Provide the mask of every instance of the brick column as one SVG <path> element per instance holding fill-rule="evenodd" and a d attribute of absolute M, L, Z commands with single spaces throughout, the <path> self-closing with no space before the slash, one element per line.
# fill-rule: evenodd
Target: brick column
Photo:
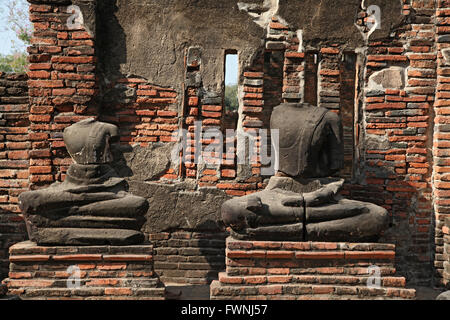
<path fill-rule="evenodd" d="M 97 110 L 92 100 L 96 93 L 95 55 L 93 27 L 86 27 L 93 22 L 91 17 L 95 17 L 95 1 L 73 1 L 84 17 L 84 25 L 77 26 L 71 18 L 74 13 L 68 11 L 68 6 L 73 2 L 67 0 L 30 0 L 30 19 L 34 27 L 33 36 L 31 40 L 32 45 L 28 48 L 29 56 L 29 75 L 30 116 L 29 138 L 32 144 L 30 155 L 30 187 L 34 189 L 46 186 L 54 181 L 63 180 L 66 169 L 72 162 L 65 149 L 62 134 L 64 128 L 84 118 L 97 115 Z"/>
<path fill-rule="evenodd" d="M 449 61 L 445 59 L 445 55 L 450 51 L 450 1 L 444 0 L 439 0 L 436 11 L 436 29 L 437 27 L 436 40 L 438 49 L 437 66 L 437 76 L 436 99 L 434 106 L 435 118 L 433 153 L 434 157 L 433 176 L 434 198 L 435 222 L 435 256 L 434 263 L 437 273 L 437 284 L 443 284 L 444 252 L 444 237 L 443 228 L 446 217 L 450 217 L 450 155 L 450 72 Z"/>
<path fill-rule="evenodd" d="M 12 245 L 26 239 L 26 235 L 25 226 L 21 216 L 19 216 L 20 210 L 17 204 L 19 194 L 28 189 L 28 155 L 31 144 L 28 140 L 28 128 L 29 124 L 28 115 L 29 110 L 27 92 L 28 94 L 26 74 L 10 74 L 0 73 L 0 280 L 6 277 L 9 269 L 8 252 L 8 248 Z"/>

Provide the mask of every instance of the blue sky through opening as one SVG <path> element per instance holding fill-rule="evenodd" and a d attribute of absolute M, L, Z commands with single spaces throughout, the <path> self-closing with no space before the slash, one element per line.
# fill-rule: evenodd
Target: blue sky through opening
<path fill-rule="evenodd" d="M 227 56 L 226 54 L 225 79 L 225 84 L 228 85 L 232 85 L 237 84 L 238 80 L 238 55 L 236 54 L 228 54 Z"/>
<path fill-rule="evenodd" d="M 0 54 L 5 55 L 11 54 L 18 50 L 21 52 L 26 50 L 26 46 L 17 36 L 15 32 L 8 29 L 8 12 L 9 10 L 8 5 L 13 0 L 0 0 Z M 29 4 L 26 0 L 14 0 L 19 8 L 23 9 L 23 11 L 27 13 Z M 13 46 L 13 40 L 16 47 L 15 49 Z"/>
<path fill-rule="evenodd" d="M 7 30 L 6 31 L 7 25 L 7 13 L 6 0 L 0 0 L 0 54 L 9 54 L 13 53 L 12 46 L 12 40 L 18 40 L 15 33 L 13 31 Z"/>

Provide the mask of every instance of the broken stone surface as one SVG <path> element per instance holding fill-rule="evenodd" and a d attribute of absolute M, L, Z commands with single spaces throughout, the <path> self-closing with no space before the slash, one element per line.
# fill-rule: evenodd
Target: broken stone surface
<path fill-rule="evenodd" d="M 64 140 L 72 159 L 76 162 L 69 167 L 64 182 L 56 182 L 46 189 L 24 192 L 19 197 L 19 204 L 24 215 L 30 240 L 34 241 L 39 245 L 88 245 L 99 244 L 123 245 L 138 244 L 144 240 L 144 235 L 140 230 L 144 220 L 143 216 L 148 208 L 148 203 L 144 198 L 132 195 L 127 192 L 128 185 L 124 178 L 119 177 L 116 171 L 111 167 L 110 163 L 113 159 L 110 143 L 118 140 L 118 130 L 116 126 L 90 119 L 78 122 L 64 130 Z"/>
<path fill-rule="evenodd" d="M 231 235 L 235 238 L 244 240 L 301 241 L 337 241 L 368 242 L 377 241 L 383 231 L 388 228 L 388 212 L 383 208 L 370 203 L 344 199 L 339 193 L 343 186 L 344 180 L 329 177 L 343 167 L 342 123 L 337 115 L 326 109 L 305 104 L 282 104 L 273 109 L 271 121 L 271 130 L 279 130 L 279 148 L 278 171 L 276 175 L 271 177 L 266 188 L 262 191 L 241 197 L 230 199 L 223 204 L 221 209 L 223 222 L 232 229 Z"/>
<path fill-rule="evenodd" d="M 363 38 L 356 28 L 355 24 L 358 12 L 361 10 L 361 0 L 342 0 L 338 1 L 332 0 L 305 0 L 301 1 L 295 0 L 279 0 L 279 6 L 278 15 L 296 30 L 303 29 L 303 42 L 322 40 L 330 41 L 328 40 L 341 41 L 352 47 L 357 47 L 364 44 Z M 405 18 L 402 14 L 402 5 L 401 1 L 383 0 L 363 1 L 366 8 L 372 5 L 378 5 L 381 9 L 381 29 L 377 30 L 370 36 L 370 40 L 381 39 L 389 37 L 396 27 L 403 23 Z"/>
<path fill-rule="evenodd" d="M 398 67 L 389 67 L 391 68 L 384 69 L 374 73 L 370 76 L 368 86 L 371 89 L 403 89 L 405 85 L 405 75 L 404 68 Z"/>
<path fill-rule="evenodd" d="M 148 199 L 149 207 L 145 215 L 147 221 L 142 228 L 143 232 L 151 233 L 162 232 L 177 229 L 193 230 L 200 231 L 217 230 L 222 228 L 220 209 L 222 204 L 230 198 L 225 192 L 215 188 L 201 188 L 194 191 L 195 185 L 188 181 L 172 184 L 165 184 L 153 182 L 132 181 L 129 181 L 130 191 L 134 194 L 142 197 Z"/>
<path fill-rule="evenodd" d="M 388 137 L 383 136 L 370 134 L 366 134 L 365 137 L 365 147 L 369 150 L 386 150 L 390 148 L 391 148 L 391 146 L 387 138 Z"/>
<path fill-rule="evenodd" d="M 204 87 L 208 90 L 220 92 L 224 80 L 223 65 L 225 49 L 239 48 L 240 65 L 249 65 L 260 47 L 266 31 L 255 23 L 246 12 L 239 10 L 238 4 L 239 0 L 224 1 L 196 0 L 131 0 L 126 2 L 114 1 L 97 1 L 97 12 L 102 18 L 97 21 L 97 32 L 99 63 L 99 70 L 110 82 L 125 75 L 135 75 L 146 79 L 150 82 L 166 87 L 174 87 L 180 93 L 185 75 L 184 61 L 185 49 L 201 46 L 201 77 Z M 256 4 L 263 4 L 265 0 L 251 0 Z"/>

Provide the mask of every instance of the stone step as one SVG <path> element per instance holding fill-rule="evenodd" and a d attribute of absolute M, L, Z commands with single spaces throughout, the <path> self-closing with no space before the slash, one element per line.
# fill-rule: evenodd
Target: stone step
<path fill-rule="evenodd" d="M 102 245 L 98 246 L 55 246 L 51 247 L 45 246 L 37 246 L 33 241 L 25 241 L 16 244 L 9 249 L 11 255 L 54 255 L 83 254 L 124 255 L 153 255 L 153 246 L 148 244 L 144 245 L 116 246 L 106 246 Z"/>
<path fill-rule="evenodd" d="M 130 287 L 116 288 L 91 287 L 87 288 L 74 289 L 64 288 L 42 288 L 12 289 L 8 293 L 15 295 L 19 295 L 23 299 L 57 299 L 68 298 L 88 300 L 95 299 L 119 299 L 124 298 L 134 300 L 149 298 L 157 298 L 164 299 L 165 293 L 165 288 L 134 288 Z"/>
<path fill-rule="evenodd" d="M 340 296 L 352 296 L 364 299 L 375 297 L 382 297 L 394 299 L 415 299 L 415 289 L 410 289 L 387 287 L 370 287 L 364 286 L 334 285 L 297 284 L 280 284 L 258 285 L 225 285 L 215 280 L 211 285 L 211 297 L 215 299 L 222 299 L 226 298 L 235 299 L 240 299 L 246 296 L 258 296 L 263 297 L 278 296 L 308 296 L 312 298 L 326 296 L 330 299 L 334 299 Z"/>
<path fill-rule="evenodd" d="M 252 276 L 230 276 L 225 273 L 219 273 L 219 282 L 223 284 L 236 284 L 234 285 L 247 284 L 259 285 L 268 284 L 297 283 L 306 284 L 322 284 L 345 285 L 367 285 L 370 276 L 343 276 L 335 275 L 331 276 L 315 275 L 272 275 L 264 276 L 266 275 Z M 406 284 L 406 279 L 403 277 L 380 277 L 380 286 L 385 287 L 397 287 L 404 288 Z"/>

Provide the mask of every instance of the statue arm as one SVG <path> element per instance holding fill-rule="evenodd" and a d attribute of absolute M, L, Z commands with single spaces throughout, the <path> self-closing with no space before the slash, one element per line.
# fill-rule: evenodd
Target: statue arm
<path fill-rule="evenodd" d="M 342 187 L 344 183 L 344 178 L 336 182 L 330 183 L 319 189 L 313 192 L 308 193 L 304 194 L 304 200 L 307 207 L 313 207 L 328 203 L 335 201 L 335 197 Z"/>

